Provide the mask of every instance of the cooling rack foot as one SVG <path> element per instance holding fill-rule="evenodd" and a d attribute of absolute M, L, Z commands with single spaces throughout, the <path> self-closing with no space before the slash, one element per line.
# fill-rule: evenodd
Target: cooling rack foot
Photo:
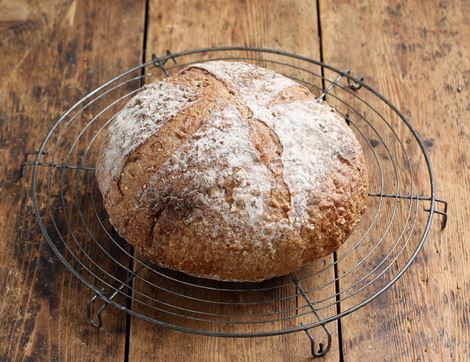
<path fill-rule="evenodd" d="M 166 55 L 160 57 L 153 53 L 152 56 L 152 61 L 154 65 L 158 68 L 160 68 L 163 73 L 168 77 L 170 75 L 166 68 L 164 66 L 169 59 L 170 59 L 176 64 L 178 63 L 177 62 L 170 49 L 168 49 L 166 53 Z"/>
<path fill-rule="evenodd" d="M 325 325 L 322 326 L 322 327 L 327 337 L 327 342 L 326 346 L 322 343 L 318 343 L 318 350 L 316 347 L 315 338 L 314 336 L 309 329 L 306 329 L 305 332 L 310 341 L 310 343 L 311 353 L 314 358 L 321 357 L 325 356 L 330 349 L 331 347 L 331 343 L 332 337 L 331 333 Z M 303 325 L 302 322 L 301 325 Z"/>
<path fill-rule="evenodd" d="M 429 196 L 415 195 L 388 194 L 375 192 L 372 192 L 367 195 L 373 197 L 388 198 L 403 199 L 414 200 L 418 202 L 425 201 L 430 201 L 433 199 Z M 448 211 L 447 213 L 448 207 L 448 202 L 442 199 L 434 198 L 436 207 L 432 212 L 441 216 L 442 217 L 441 222 L 441 230 L 445 229 L 447 225 Z M 424 211 L 430 213 L 432 209 L 424 207 Z M 437 209 L 438 206 L 441 206 L 442 210 Z"/>
<path fill-rule="evenodd" d="M 104 289 L 101 290 L 101 293 L 97 293 L 93 295 L 88 302 L 86 307 L 87 319 L 90 324 L 98 329 L 102 327 L 102 313 L 111 300 L 115 298 L 118 293 L 123 293 L 122 290 L 126 287 L 132 290 L 132 286 L 129 284 L 134 278 L 138 272 L 142 267 L 140 267 L 137 271 L 130 273 L 129 277 L 121 284 L 116 288 L 115 288 L 113 293 L 105 300 L 103 295 Z M 101 299 L 104 301 L 97 310 L 94 316 L 93 313 L 93 305 L 97 299 Z"/>
<path fill-rule="evenodd" d="M 103 311 L 107 305 L 107 303 L 102 303 L 102 305 L 97 310 L 95 315 L 93 317 L 92 306 L 97 298 L 98 300 L 99 294 L 95 294 L 88 302 L 86 307 L 87 319 L 90 324 L 98 329 L 102 327 L 102 319 L 101 315 Z"/>
<path fill-rule="evenodd" d="M 38 162 L 39 156 L 47 156 L 47 152 L 34 151 L 36 152 L 29 152 L 25 153 L 25 157 L 24 161 L 21 166 L 20 176 L 23 177 L 25 176 L 25 167 L 36 166 L 47 167 L 61 169 L 83 170 L 88 171 L 92 171 L 96 170 L 92 167 L 85 166 L 80 164 L 53 163 L 43 162 Z M 30 161 L 30 156 L 34 156 L 34 161 Z"/>
<path fill-rule="evenodd" d="M 349 87 L 353 90 L 359 90 L 362 86 L 362 82 L 364 81 L 364 77 L 362 76 L 357 76 L 357 79 L 360 81 L 357 81 L 349 77 L 347 79 Z"/>
<path fill-rule="evenodd" d="M 447 224 L 448 212 L 447 214 L 448 205 L 447 201 L 440 199 L 435 198 L 436 205 L 442 205 L 442 210 L 434 210 L 434 213 L 440 215 L 441 217 L 441 230 L 443 230 L 446 228 Z M 430 212 L 430 209 L 425 209 L 425 211 Z"/>
<path fill-rule="evenodd" d="M 309 331 L 312 329 L 306 329 L 304 330 L 308 337 L 310 341 L 311 347 L 311 353 L 313 357 L 323 357 L 330 350 L 332 337 L 331 333 L 324 323 L 321 326 L 327 338 L 326 346 L 322 343 L 318 343 L 318 349 L 316 348 L 315 339 L 314 335 Z M 300 294 L 315 316 L 319 321 L 323 321 L 319 314 L 317 310 L 314 306 L 309 297 L 302 287 L 297 277 L 294 273 L 289 274 L 296 288 L 297 293 L 301 293 Z M 300 323 L 301 327 L 304 323 Z"/>

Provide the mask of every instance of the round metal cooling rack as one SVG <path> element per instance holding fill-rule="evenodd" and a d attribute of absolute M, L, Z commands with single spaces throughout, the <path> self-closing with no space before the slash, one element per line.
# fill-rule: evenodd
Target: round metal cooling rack
<path fill-rule="evenodd" d="M 323 356 L 330 348 L 331 336 L 326 325 L 364 306 L 386 290 L 401 276 L 415 258 L 427 236 L 435 213 L 442 215 L 442 229 L 447 219 L 447 202 L 435 198 L 433 173 L 426 151 L 417 133 L 403 114 L 362 79 L 323 63 L 298 55 L 276 50 L 238 47 L 190 50 L 156 57 L 113 78 L 88 94 L 66 111 L 52 127 L 38 151 L 33 153 L 34 161 L 26 159 L 25 164 L 33 167 L 32 186 L 33 204 L 40 228 L 57 256 L 92 292 L 87 308 L 88 319 L 94 326 L 101 327 L 101 313 L 108 304 L 146 321 L 181 331 L 213 336 L 236 337 L 253 337 L 305 331 L 310 339 L 313 356 Z M 248 62 L 276 71 L 305 85 L 318 95 L 318 102 L 326 100 L 349 124 L 363 147 L 369 170 L 370 186 L 367 211 L 349 239 L 332 255 L 315 262 L 296 273 L 259 283 L 230 283 L 200 279 L 160 268 L 144 259 L 119 237 L 109 224 L 94 177 L 95 160 L 107 128 L 114 116 L 145 83 L 162 79 L 190 64 L 216 59 Z M 319 349 L 315 347 L 311 329 L 320 326 L 325 334 Z"/>

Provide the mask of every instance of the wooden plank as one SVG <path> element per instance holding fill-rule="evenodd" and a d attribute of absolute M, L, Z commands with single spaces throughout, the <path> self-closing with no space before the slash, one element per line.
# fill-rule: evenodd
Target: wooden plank
<path fill-rule="evenodd" d="M 424 7 L 421 1 L 397 1 L 390 3 L 372 1 L 351 2 L 322 0 L 320 8 L 324 61 L 344 69 L 351 68 L 354 74 L 362 74 L 371 85 L 383 93 L 409 117 L 423 139 L 431 159 L 436 179 L 436 194 L 449 202 L 450 215 L 447 229 L 440 231 L 437 215 L 428 238 L 416 261 L 400 281 L 387 292 L 362 309 L 343 319 L 341 324 L 344 356 L 345 360 L 398 361 L 435 361 L 466 360 L 470 352 L 469 293 L 469 269 L 470 253 L 467 245 L 470 235 L 467 223 L 470 218 L 470 181 L 468 149 L 469 142 L 468 121 L 470 114 L 470 25 L 467 15 L 470 11 L 470 3 L 466 1 L 428 1 Z M 429 190 L 429 184 L 423 177 L 426 173 L 424 167 L 416 169 L 417 190 Z M 352 267 L 361 255 L 353 253 L 346 263 L 340 263 L 340 274 Z M 419 152 L 413 152 L 412 140 L 405 144 L 414 164 L 419 158 Z M 401 137 L 408 137 L 404 126 L 396 126 Z"/>
<path fill-rule="evenodd" d="M 0 342 L 0 360 L 113 361 L 124 359 L 126 322 L 126 315 L 109 309 L 104 312 L 104 327 L 99 331 L 88 325 L 85 314 L 85 307 L 91 292 L 64 268 L 47 245 L 37 226 L 29 196 L 31 171 L 27 169 L 25 177 L 21 177 L 21 166 L 25 152 L 36 150 L 56 118 L 70 105 L 84 94 L 120 71 L 140 62 L 142 51 L 145 3 L 130 1 L 110 2 L 48 1 L 44 2 L 4 1 L 0 5 L 0 45 L 2 56 L 0 60 L 0 228 Z M 109 54 L 120 54 L 116 58 Z"/>
<path fill-rule="evenodd" d="M 161 56 L 169 49 L 175 52 L 187 49 L 236 45 L 274 48 L 294 52 L 319 59 L 319 38 L 317 30 L 316 2 L 287 0 L 277 1 L 188 1 L 180 0 L 171 2 L 156 0 L 150 2 L 148 27 L 147 58 L 153 53 Z M 163 360 L 266 360 L 281 361 L 289 359 L 302 360 L 310 358 L 310 345 L 304 332 L 274 337 L 242 339 L 225 339 L 184 334 L 131 318 L 129 360 L 142 361 L 151 356 Z M 145 298 L 136 291 L 145 293 L 156 299 L 160 298 L 172 303 L 181 302 L 181 297 L 173 298 L 137 278 L 134 285 L 134 297 L 152 303 L 151 299 Z M 157 312 L 153 313 L 134 301 L 133 309 L 169 323 L 179 323 L 188 327 L 196 328 L 202 324 Z M 222 306 L 208 308 L 204 303 L 186 302 L 185 306 L 195 310 L 220 313 L 241 312 L 237 308 Z M 139 275 L 155 282 L 159 286 L 170 287 L 181 293 L 197 293 L 184 286 L 177 287 L 161 278 L 144 271 Z M 307 290 L 334 278 L 334 271 L 331 267 L 318 278 L 311 278 L 302 282 L 302 286 Z M 329 326 L 333 333 L 333 345 L 325 360 L 338 360 L 338 339 L 335 322 Z M 287 288 L 280 288 L 274 292 L 265 293 L 264 298 L 278 298 L 292 295 L 294 291 L 292 284 Z M 274 56 L 264 55 L 258 64 L 286 73 L 287 67 L 270 63 Z M 323 288 L 322 292 L 311 296 L 314 300 L 335 294 L 334 282 Z M 275 311 L 295 307 L 295 299 L 275 303 Z M 319 78 L 293 71 L 290 76 L 301 76 L 321 88 Z M 235 293 L 226 300 L 236 302 L 253 300 L 241 293 Z M 265 312 L 269 310 L 261 305 L 256 305 L 251 308 L 246 308 L 245 312 Z M 218 293 L 198 291 L 200 298 L 215 299 Z M 179 63 L 204 58 L 208 54 L 178 59 Z M 334 304 L 321 312 L 329 315 L 335 313 Z M 151 71 L 157 79 L 162 77 L 162 73 L 155 69 Z M 236 56 L 257 56 L 252 53 L 237 53 Z M 289 325 L 287 321 L 277 324 L 278 329 Z M 322 261 L 311 267 L 319 269 L 323 265 Z M 313 322 L 311 313 L 303 322 Z M 319 68 L 311 66 L 311 70 L 319 73 Z M 332 256 L 323 261 L 331 264 Z M 250 327 L 242 327 L 244 332 L 250 331 Z M 154 306 L 166 307 L 153 301 Z M 164 66 L 174 67 L 171 61 Z M 207 283 L 221 287 L 221 283 Z M 253 331 L 262 327 L 251 326 Z M 300 299 L 299 304 L 305 303 Z"/>

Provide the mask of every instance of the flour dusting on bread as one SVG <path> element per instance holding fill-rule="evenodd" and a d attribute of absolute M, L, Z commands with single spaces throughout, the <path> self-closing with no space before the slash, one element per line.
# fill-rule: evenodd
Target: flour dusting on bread
<path fill-rule="evenodd" d="M 155 134 L 162 125 L 165 122 L 191 103 L 191 99 L 195 94 L 188 87 L 163 81 L 144 86 L 140 92 L 126 104 L 126 106 L 117 114 L 108 129 L 108 137 L 102 165 L 104 177 L 102 181 L 105 192 L 109 189 L 110 182 L 119 176 L 123 168 L 127 156 L 150 137 Z"/>
<path fill-rule="evenodd" d="M 222 81 L 239 95 L 242 101 L 252 111 L 252 117 L 261 121 L 270 127 L 276 134 L 283 147 L 282 159 L 284 176 L 292 196 L 292 209 L 296 218 L 304 218 L 311 190 L 319 187 L 326 173 L 331 171 L 331 154 L 344 154 L 344 147 L 348 147 L 347 143 L 343 144 L 337 142 L 338 132 L 348 132 L 350 137 L 354 142 L 354 135 L 348 127 L 338 127 L 338 117 L 326 103 L 318 103 L 312 94 L 305 88 L 305 93 L 310 93 L 308 98 L 300 101 L 296 100 L 284 99 L 279 100 L 279 96 L 293 87 L 300 88 L 299 84 L 290 79 L 279 74 L 244 63 L 231 63 L 223 61 L 213 61 L 206 63 L 196 64 L 192 66 L 206 70 Z"/>

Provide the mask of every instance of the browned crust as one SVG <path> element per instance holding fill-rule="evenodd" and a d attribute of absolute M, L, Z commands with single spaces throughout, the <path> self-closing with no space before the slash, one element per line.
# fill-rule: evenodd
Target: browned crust
<path fill-rule="evenodd" d="M 308 221 L 296 234 L 289 222 L 291 195 L 283 177 L 282 147 L 274 132 L 264 123 L 252 117 L 251 113 L 239 100 L 231 89 L 202 69 L 191 68 L 168 80 L 176 84 L 183 84 L 193 89 L 198 97 L 192 106 L 180 112 L 165 124 L 162 128 L 128 156 L 120 178 L 112 181 L 108 192 L 104 192 L 100 180 L 104 179 L 101 156 L 107 151 L 105 145 L 97 162 L 97 178 L 111 222 L 119 233 L 142 253 L 160 265 L 193 275 L 216 279 L 240 281 L 258 281 L 295 271 L 306 263 L 330 253 L 338 248 L 349 235 L 365 209 L 368 180 L 363 153 L 357 141 L 353 142 L 345 135 L 338 142 L 352 142 L 348 152 L 337 156 L 339 161 L 332 160 L 331 172 L 324 180 L 319 191 L 309 196 Z M 245 117 L 250 127 L 250 138 L 257 152 L 259 162 L 270 170 L 271 193 L 263 216 L 255 227 L 239 220 L 236 212 L 229 211 L 233 203 L 232 191 L 236 185 L 236 178 L 227 177 L 219 187 L 224 190 L 228 218 L 223 217 L 202 201 L 201 194 L 210 199 L 212 193 L 219 191 L 195 185 L 191 179 L 192 165 L 188 165 L 188 171 L 177 176 L 157 173 L 165 161 L 172 157 L 175 151 L 191 143 L 195 132 L 204 127 L 208 114 L 220 106 L 221 101 L 235 106 Z M 314 96 L 301 85 L 284 90 L 273 102 L 280 103 L 295 100 L 310 99 Z M 211 167 L 224 167 L 222 159 Z M 256 245 L 252 242 L 254 234 L 258 239 Z M 156 179 L 149 185 L 152 176 Z"/>

